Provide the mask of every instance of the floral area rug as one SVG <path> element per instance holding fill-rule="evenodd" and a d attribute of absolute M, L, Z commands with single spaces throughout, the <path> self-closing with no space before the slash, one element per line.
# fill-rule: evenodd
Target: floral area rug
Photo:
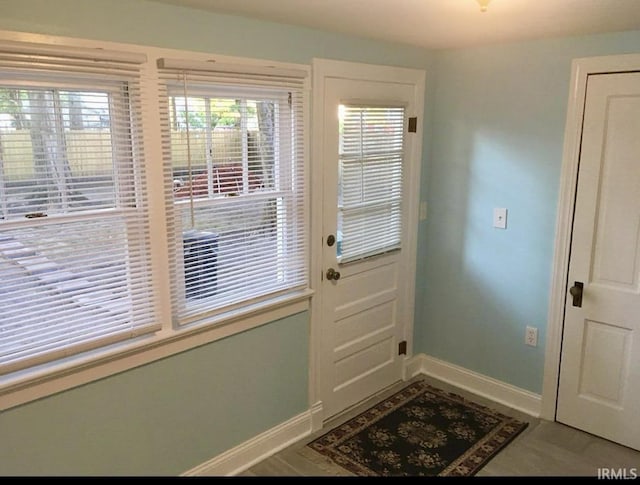
<path fill-rule="evenodd" d="M 308 444 L 307 446 L 330 459 L 339 466 L 359 476 L 473 476 L 513 439 L 527 427 L 528 423 L 506 416 L 486 407 L 476 404 L 457 395 L 434 388 L 423 381 L 417 381 L 380 403 Z"/>

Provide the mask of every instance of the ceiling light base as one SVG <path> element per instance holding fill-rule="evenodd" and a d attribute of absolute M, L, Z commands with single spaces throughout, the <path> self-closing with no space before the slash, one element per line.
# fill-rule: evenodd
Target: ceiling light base
<path fill-rule="evenodd" d="M 489 4 L 491 0 L 477 0 L 477 1 L 480 6 L 481 13 L 482 12 L 486 12 Z"/>

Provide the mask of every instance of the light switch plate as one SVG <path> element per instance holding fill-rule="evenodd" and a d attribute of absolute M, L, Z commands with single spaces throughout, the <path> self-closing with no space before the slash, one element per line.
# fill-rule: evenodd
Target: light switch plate
<path fill-rule="evenodd" d="M 506 229 L 507 221 L 507 208 L 494 208 L 493 215 L 493 227 L 502 229 Z"/>
<path fill-rule="evenodd" d="M 419 217 L 420 221 L 422 221 L 426 220 L 427 216 L 427 202 L 423 200 L 420 204 L 419 209 Z"/>

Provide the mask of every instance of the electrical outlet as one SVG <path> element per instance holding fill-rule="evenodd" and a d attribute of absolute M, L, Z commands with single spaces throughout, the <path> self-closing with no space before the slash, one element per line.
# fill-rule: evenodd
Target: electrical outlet
<path fill-rule="evenodd" d="M 528 326 L 526 328 L 525 339 L 525 343 L 530 346 L 536 347 L 537 346 L 538 336 L 538 329 L 534 327 Z"/>

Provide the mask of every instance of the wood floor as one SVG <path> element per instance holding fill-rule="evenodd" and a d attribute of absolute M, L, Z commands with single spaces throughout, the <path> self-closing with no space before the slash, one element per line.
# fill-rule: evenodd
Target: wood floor
<path fill-rule="evenodd" d="M 588 476 L 597 477 L 599 468 L 616 469 L 625 469 L 628 477 L 634 468 L 640 476 L 640 452 L 616 444 L 558 423 L 537 419 L 461 390 L 442 382 L 427 377 L 420 376 L 435 387 L 455 393 L 510 416 L 529 422 L 529 426 L 479 472 L 476 476 Z M 323 429 L 244 471 L 240 476 L 349 476 L 353 474 L 334 464 L 330 460 L 308 448 L 306 444 L 334 427 L 351 418 L 397 391 L 408 383 L 400 383 L 327 422 Z"/>

